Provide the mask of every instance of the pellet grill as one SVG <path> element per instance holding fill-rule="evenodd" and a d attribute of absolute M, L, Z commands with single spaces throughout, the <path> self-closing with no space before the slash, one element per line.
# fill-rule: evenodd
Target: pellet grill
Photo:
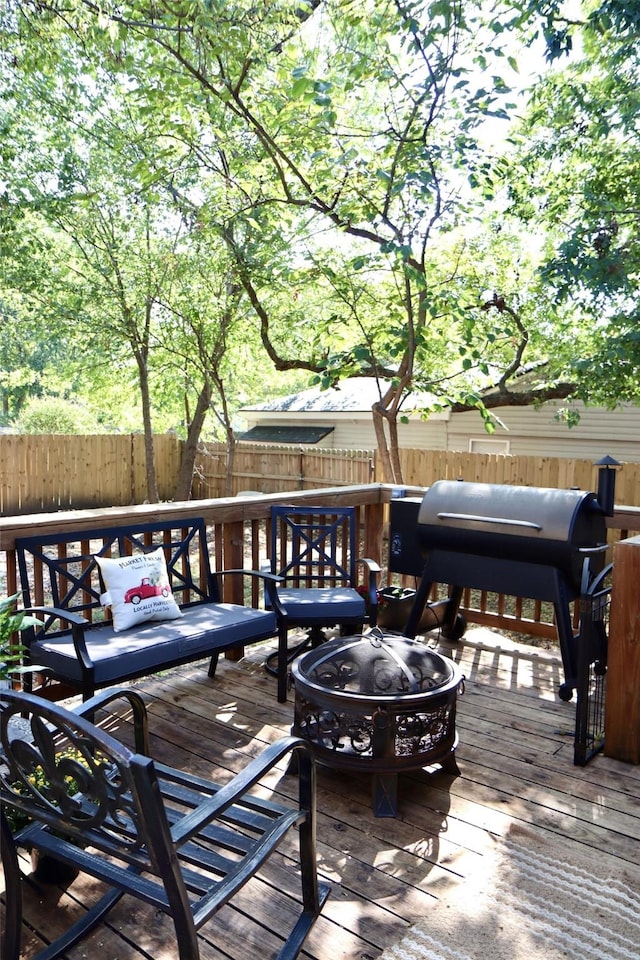
<path fill-rule="evenodd" d="M 435 481 L 420 500 L 401 508 L 402 500 L 392 503 L 389 570 L 421 577 L 404 635 L 415 638 L 433 583 L 449 584 L 449 598 L 429 604 L 435 624 L 447 636 L 457 640 L 465 629 L 458 612 L 465 587 L 553 603 L 565 678 L 558 691 L 561 699 L 570 700 L 576 686 L 579 634 L 574 631 L 570 604 L 583 593 L 603 565 L 606 548 L 606 516 L 612 514 L 615 473 L 609 468 L 616 462 L 606 458 L 601 463 L 598 494 L 574 489 L 566 490 L 457 481 Z"/>

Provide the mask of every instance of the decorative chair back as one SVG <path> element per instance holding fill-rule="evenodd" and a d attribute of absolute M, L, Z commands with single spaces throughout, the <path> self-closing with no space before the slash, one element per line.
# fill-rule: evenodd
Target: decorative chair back
<path fill-rule="evenodd" d="M 282 577 L 284 582 L 276 585 L 266 584 L 267 597 L 271 597 L 273 607 L 278 610 L 278 650 L 267 658 L 267 670 L 278 678 L 278 700 L 283 703 L 286 698 L 288 664 L 310 645 L 316 645 L 325 639 L 324 627 L 338 626 L 349 634 L 360 633 L 365 622 L 375 626 L 377 614 L 377 576 L 381 570 L 377 562 L 357 555 L 358 545 L 356 508 L 352 507 L 309 506 L 273 506 L 271 515 L 270 558 L 271 572 Z M 309 632 L 306 638 L 290 649 L 287 640 L 288 630 L 293 627 L 307 628 Z M 363 566 L 362 585 L 358 587 L 357 572 L 359 565 Z"/>
<path fill-rule="evenodd" d="M 310 586 L 319 582 L 326 583 L 356 585 L 356 552 L 355 509 L 350 507 L 342 508 L 273 506 L 271 517 L 271 545 L 272 571 L 283 577 L 292 584 L 300 586 Z"/>

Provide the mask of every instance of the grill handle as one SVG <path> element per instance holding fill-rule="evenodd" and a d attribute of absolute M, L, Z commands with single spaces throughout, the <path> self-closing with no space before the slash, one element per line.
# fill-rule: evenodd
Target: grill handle
<path fill-rule="evenodd" d="M 441 512 L 436 515 L 441 520 L 458 520 L 470 522 L 488 523 L 497 525 L 501 525 L 522 527 L 539 531 L 543 530 L 542 526 L 531 521 L 501 518 L 479 515 L 473 515 L 458 513 Z"/>
<path fill-rule="evenodd" d="M 600 553 L 604 553 L 608 548 L 608 543 L 597 545 L 577 548 L 577 552 L 582 554 L 589 555 Z"/>

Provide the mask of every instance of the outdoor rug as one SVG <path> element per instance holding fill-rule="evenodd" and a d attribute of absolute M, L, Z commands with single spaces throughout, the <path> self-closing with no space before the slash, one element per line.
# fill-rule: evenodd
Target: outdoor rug
<path fill-rule="evenodd" d="M 497 842 L 495 852 L 488 854 L 480 876 L 462 880 L 435 903 L 430 915 L 414 923 L 402 940 L 385 950 L 377 960 L 637 960 L 640 956 L 640 871 L 634 864 L 630 865 L 585 849 L 577 854 L 567 845 L 558 847 L 555 841 L 543 840 L 524 828 L 512 828 L 507 838 Z M 629 845 L 637 847 L 639 841 L 629 838 Z"/>

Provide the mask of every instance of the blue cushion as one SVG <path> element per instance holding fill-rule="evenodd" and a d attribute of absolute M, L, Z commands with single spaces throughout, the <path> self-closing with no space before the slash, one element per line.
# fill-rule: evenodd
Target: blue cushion
<path fill-rule="evenodd" d="M 107 684 L 137 673 L 151 672 L 178 661 L 194 660 L 214 652 L 272 637 L 278 632 L 274 612 L 226 603 L 203 603 L 182 608 L 183 617 L 177 620 L 157 622 L 149 621 L 117 633 L 108 625 L 91 627 L 85 631 L 85 638 L 89 654 L 95 666 L 95 681 L 96 685 Z M 81 683 L 82 675 L 71 636 L 66 635 L 35 642 L 30 646 L 33 663 L 51 668 L 59 676 Z"/>
<path fill-rule="evenodd" d="M 313 622 L 324 625 L 330 625 L 346 621 L 363 621 L 366 614 L 365 600 L 356 589 L 344 585 L 344 587 L 278 588 L 278 597 L 290 621 L 305 624 Z"/>

